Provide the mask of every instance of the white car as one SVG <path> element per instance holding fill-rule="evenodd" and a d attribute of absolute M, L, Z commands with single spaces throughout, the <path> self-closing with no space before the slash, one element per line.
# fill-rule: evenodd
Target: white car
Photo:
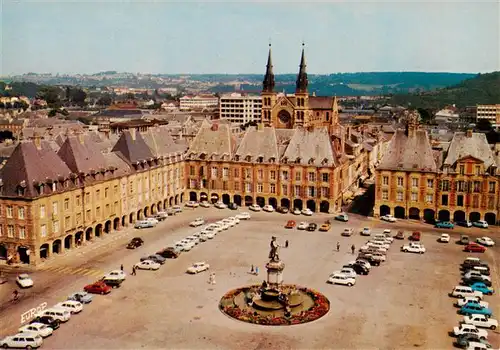
<path fill-rule="evenodd" d="M 327 281 L 327 283 L 336 284 L 346 285 L 350 287 L 354 285 L 356 283 L 356 279 L 352 277 L 340 273 L 331 274 Z"/>
<path fill-rule="evenodd" d="M 80 312 L 83 310 L 83 306 L 80 302 L 76 301 L 69 300 L 62 302 L 61 302 L 55 305 L 54 307 L 56 308 L 60 308 L 68 310 L 71 314 L 75 314 Z"/>
<path fill-rule="evenodd" d="M 300 215 L 301 214 L 301 210 L 297 208 L 294 208 L 292 212 L 292 214 L 296 215 Z"/>
<path fill-rule="evenodd" d="M 495 245 L 495 243 L 491 238 L 487 237 L 481 237 L 477 239 L 476 242 L 482 245 L 490 247 Z"/>
<path fill-rule="evenodd" d="M 173 213 L 178 213 L 182 212 L 182 207 L 179 205 L 174 205 L 171 209 L 175 212 Z"/>
<path fill-rule="evenodd" d="M 27 349 L 32 348 L 38 348 L 43 345 L 43 340 L 41 336 L 35 333 L 20 333 L 15 335 L 6 337 L 0 341 L 0 346 L 6 348 L 23 348 Z"/>
<path fill-rule="evenodd" d="M 159 269 L 161 265 L 151 260 L 144 260 L 134 265 L 136 269 L 151 270 L 157 270 Z"/>
<path fill-rule="evenodd" d="M 267 212 L 274 212 L 275 210 L 273 206 L 269 205 L 265 205 L 263 208 L 264 211 Z"/>
<path fill-rule="evenodd" d="M 414 253 L 423 254 L 426 252 L 426 248 L 422 245 L 412 245 L 408 244 L 410 245 L 405 245 L 401 247 L 401 251 L 407 253 Z"/>
<path fill-rule="evenodd" d="M 210 203 L 207 201 L 202 201 L 200 204 L 201 207 L 208 208 L 210 207 Z"/>
<path fill-rule="evenodd" d="M 312 216 L 313 214 L 313 212 L 308 208 L 306 208 L 302 210 L 301 213 L 303 215 L 308 216 Z"/>
<path fill-rule="evenodd" d="M 228 218 L 224 219 L 223 218 L 222 223 L 223 223 L 229 226 L 229 227 L 233 227 L 237 224 L 236 223 L 235 221 Z"/>
<path fill-rule="evenodd" d="M 252 204 L 249 208 L 250 210 L 258 212 L 259 210 L 260 212 L 262 208 L 257 204 Z"/>
<path fill-rule="evenodd" d="M 122 280 L 122 281 L 126 279 L 126 274 L 124 271 L 120 270 L 113 270 L 104 276 L 105 279 L 118 279 Z"/>
<path fill-rule="evenodd" d="M 28 274 L 22 273 L 24 274 L 19 274 L 16 278 L 16 283 L 22 288 L 28 288 L 33 287 L 34 283 L 33 281 Z"/>
<path fill-rule="evenodd" d="M 192 227 L 197 227 L 203 225 L 205 223 L 204 219 L 200 218 L 196 218 L 194 221 L 190 222 L 189 226 L 190 225 Z"/>
<path fill-rule="evenodd" d="M 152 217 L 147 217 L 145 220 L 145 221 L 150 222 L 154 225 L 157 225 L 159 222 L 156 218 Z"/>
<path fill-rule="evenodd" d="M 219 209 L 226 209 L 227 207 L 228 206 L 224 203 L 219 201 L 220 202 L 215 203 L 214 206 Z"/>
<path fill-rule="evenodd" d="M 180 243 L 182 246 L 182 251 L 187 252 L 194 248 L 195 244 L 195 243 L 189 240 L 185 239 L 183 240 L 181 240 Z"/>
<path fill-rule="evenodd" d="M 216 235 L 212 232 L 205 232 L 207 233 L 202 233 L 202 236 L 199 238 L 204 237 L 206 237 L 208 239 L 213 239 L 215 236 Z"/>
<path fill-rule="evenodd" d="M 364 227 L 360 232 L 361 235 L 364 236 L 370 236 L 371 234 L 371 229 L 368 227 Z"/>
<path fill-rule="evenodd" d="M 220 221 L 219 221 L 215 224 L 218 224 L 222 230 L 227 230 L 230 226 L 230 225 L 222 220 Z"/>
<path fill-rule="evenodd" d="M 480 341 L 468 341 L 468 346 L 464 349 L 467 350 L 490 350 L 492 347 L 490 343 L 486 344 Z"/>
<path fill-rule="evenodd" d="M 339 271 L 335 271 L 330 275 L 342 274 L 352 278 L 356 278 L 357 275 L 354 269 L 345 267 L 346 268 L 343 268 Z"/>
<path fill-rule="evenodd" d="M 188 242 L 193 244 L 194 246 L 199 244 L 200 242 L 200 241 L 199 237 L 192 235 L 191 236 L 187 236 L 184 240 Z"/>
<path fill-rule="evenodd" d="M 184 205 L 187 207 L 195 208 L 199 206 L 199 203 L 195 201 L 189 201 Z"/>
<path fill-rule="evenodd" d="M 20 328 L 19 327 L 19 332 L 22 333 L 34 333 L 39 335 L 43 338 L 50 336 L 53 332 L 53 329 L 47 325 L 42 323 L 36 322 L 34 323 L 28 324 Z"/>
<path fill-rule="evenodd" d="M 452 297 L 462 298 L 467 297 L 477 297 L 481 299 L 483 298 L 483 293 L 479 291 L 473 291 L 471 287 L 467 286 L 455 286 L 451 293 L 449 293 L 449 296 Z"/>
<path fill-rule="evenodd" d="M 390 222 L 392 223 L 397 221 L 396 218 L 391 215 L 387 214 L 389 215 L 385 215 L 380 218 L 381 220 L 385 221 Z"/>
<path fill-rule="evenodd" d="M 476 271 L 472 270 L 467 272 L 466 272 L 463 277 L 464 279 L 468 279 L 469 278 L 474 277 L 491 282 L 491 277 L 486 275 L 481 274 L 479 271 Z"/>
<path fill-rule="evenodd" d="M 301 222 L 297 225 L 297 229 L 302 230 L 306 230 L 309 224 L 306 222 Z"/>
<path fill-rule="evenodd" d="M 476 326 L 477 327 L 483 328 L 487 328 L 493 330 L 497 329 L 498 327 L 498 320 L 494 319 L 491 318 L 485 315 L 475 314 L 473 314 L 469 316 L 464 316 L 464 323 Z"/>
<path fill-rule="evenodd" d="M 208 270 L 210 266 L 205 262 L 197 262 L 195 263 L 187 269 L 187 273 L 191 274 L 195 274 Z"/>
<path fill-rule="evenodd" d="M 445 233 L 441 234 L 441 235 L 439 239 L 439 242 L 445 243 L 449 243 L 450 241 L 450 235 Z"/>
<path fill-rule="evenodd" d="M 459 336 L 463 334 L 470 333 L 476 334 L 478 335 L 480 339 L 487 339 L 488 335 L 487 331 L 482 329 L 478 329 L 475 325 L 469 324 L 460 324 L 460 325 L 453 328 L 453 335 L 458 337 Z"/>
<path fill-rule="evenodd" d="M 231 220 L 232 221 L 236 224 L 239 224 L 240 223 L 240 219 L 237 217 L 231 217 L 227 218 L 227 220 Z"/>
<path fill-rule="evenodd" d="M 236 217 L 237 219 L 242 220 L 249 220 L 251 217 L 250 213 L 246 212 L 242 212 L 236 215 Z"/>
<path fill-rule="evenodd" d="M 378 234 L 374 235 L 372 240 L 374 241 L 378 241 L 383 242 L 387 244 L 392 244 L 394 240 L 392 237 L 388 237 L 383 234 Z"/>
<path fill-rule="evenodd" d="M 66 309 L 59 308 L 53 307 L 55 308 L 46 309 L 35 315 L 38 316 L 51 316 L 56 319 L 60 322 L 68 322 L 71 316 L 71 312 Z"/>
<path fill-rule="evenodd" d="M 455 306 L 460 307 L 461 307 L 468 303 L 469 302 L 473 302 L 478 303 L 482 306 L 486 308 L 490 307 L 489 306 L 489 303 L 481 300 L 479 297 L 471 297 L 469 296 L 458 300 L 455 304 Z"/>
<path fill-rule="evenodd" d="M 379 245 L 377 245 L 372 242 L 368 242 L 368 243 L 360 247 L 359 251 L 361 252 L 365 252 L 369 250 L 375 250 L 383 253 L 387 253 L 387 249 Z"/>
<path fill-rule="evenodd" d="M 386 241 L 374 240 L 369 240 L 366 244 L 370 246 L 375 246 L 383 248 L 387 250 L 390 248 L 390 244 L 385 242 Z"/>
<path fill-rule="evenodd" d="M 472 222 L 473 226 L 483 228 L 488 228 L 488 223 L 486 221 L 482 220 L 477 220 L 479 221 Z"/>

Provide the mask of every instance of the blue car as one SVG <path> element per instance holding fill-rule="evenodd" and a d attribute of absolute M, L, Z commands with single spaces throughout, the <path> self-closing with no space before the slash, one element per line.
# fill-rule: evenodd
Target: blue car
<path fill-rule="evenodd" d="M 435 224 L 436 229 L 437 228 L 441 228 L 452 229 L 454 228 L 454 224 L 448 221 L 440 221 Z"/>
<path fill-rule="evenodd" d="M 468 316 L 473 314 L 477 314 L 489 316 L 492 316 L 492 311 L 488 308 L 482 307 L 479 303 L 475 302 L 469 302 L 463 306 L 459 311 L 459 314 Z"/>
<path fill-rule="evenodd" d="M 71 295 L 66 299 L 69 300 L 77 301 L 83 304 L 87 304 L 91 302 L 93 298 L 90 294 L 84 291 L 80 291 L 82 292 L 77 292 Z"/>
<path fill-rule="evenodd" d="M 483 293 L 485 295 L 491 295 L 495 292 L 494 291 L 493 289 L 488 287 L 482 282 L 476 282 L 469 286 L 471 287 L 473 291 L 479 291 Z"/>

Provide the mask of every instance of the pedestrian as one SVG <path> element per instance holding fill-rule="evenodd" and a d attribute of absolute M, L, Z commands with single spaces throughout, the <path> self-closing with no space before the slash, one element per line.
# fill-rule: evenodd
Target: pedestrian
<path fill-rule="evenodd" d="M 355 253 L 355 247 L 354 243 L 351 247 L 352 254 L 354 255 Z"/>
<path fill-rule="evenodd" d="M 285 242 L 285 248 L 288 248 L 289 244 L 289 242 L 287 239 Z"/>
<path fill-rule="evenodd" d="M 120 267 L 120 268 L 122 272 L 124 271 L 124 267 L 122 263 Z"/>
<path fill-rule="evenodd" d="M 337 247 L 336 245 L 337 251 L 338 253 L 340 249 L 340 244 L 341 243 L 337 242 Z"/>
<path fill-rule="evenodd" d="M 251 268 L 251 269 L 250 273 L 253 274 L 254 272 L 254 266 L 252 263 Z"/>
<path fill-rule="evenodd" d="M 255 267 L 255 275 L 258 275 L 259 274 L 259 270 L 258 267 Z"/>
<path fill-rule="evenodd" d="M 216 283 L 215 273 L 216 272 L 212 273 L 212 284 L 215 285 Z"/>
<path fill-rule="evenodd" d="M 135 277 L 136 273 L 136 269 L 135 264 L 132 268 L 132 275 L 134 275 Z"/>

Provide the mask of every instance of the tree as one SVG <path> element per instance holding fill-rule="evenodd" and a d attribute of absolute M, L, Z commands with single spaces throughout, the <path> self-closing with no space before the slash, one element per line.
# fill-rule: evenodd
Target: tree
<path fill-rule="evenodd" d="M 481 131 L 489 131 L 493 129 L 491 123 L 488 119 L 479 119 L 477 123 L 476 124 L 476 128 Z"/>
<path fill-rule="evenodd" d="M 78 105 L 82 107 L 86 105 L 85 100 L 87 96 L 87 95 L 82 89 L 78 88 L 74 88 L 69 90 L 69 94 L 70 102 Z"/>
<path fill-rule="evenodd" d="M 417 110 L 421 117 L 422 123 L 429 123 L 432 119 L 433 118 L 431 113 L 426 109 L 422 108 L 417 108 Z"/>
<path fill-rule="evenodd" d="M 37 95 L 37 98 L 44 99 L 47 103 L 50 108 L 59 108 L 61 105 L 61 95 L 62 91 L 59 87 L 51 86 L 46 86 L 41 89 L 40 90 Z"/>
<path fill-rule="evenodd" d="M 110 95 L 106 93 L 107 94 L 103 94 L 97 101 L 97 105 L 104 106 L 108 106 L 112 104 L 112 99 Z"/>

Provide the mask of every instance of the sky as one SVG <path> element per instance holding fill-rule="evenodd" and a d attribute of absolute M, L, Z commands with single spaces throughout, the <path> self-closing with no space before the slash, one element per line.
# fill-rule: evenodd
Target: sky
<path fill-rule="evenodd" d="M 42 1 L 0 0 L 1 24 L 0 76 L 31 72 L 42 73 L 93 73 L 109 70 L 138 73 L 190 74 L 199 73 L 264 73 L 269 42 L 272 43 L 274 73 L 297 73 L 303 41 L 305 45 L 308 73 L 323 74 L 346 72 L 398 71 L 458 72 L 487 72 L 500 70 L 500 1 L 489 1 L 452 2 L 448 0 L 418 2 L 407 0 L 388 2 L 366 0 L 362 2 L 306 2 L 280 1 L 210 2 L 124 1 L 48 0 Z"/>

